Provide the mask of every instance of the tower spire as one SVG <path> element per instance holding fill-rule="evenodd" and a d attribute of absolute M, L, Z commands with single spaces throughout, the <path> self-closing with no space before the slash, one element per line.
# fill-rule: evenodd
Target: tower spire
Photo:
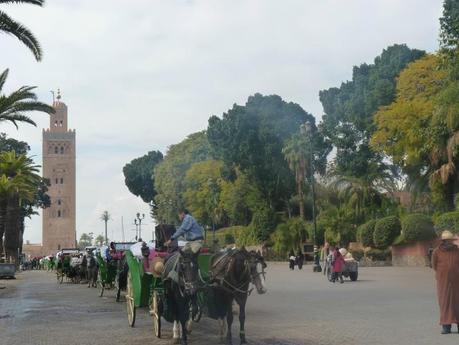
<path fill-rule="evenodd" d="M 57 95 L 57 97 L 56 97 L 58 101 L 59 102 L 61 98 L 60 88 L 58 88 Z"/>

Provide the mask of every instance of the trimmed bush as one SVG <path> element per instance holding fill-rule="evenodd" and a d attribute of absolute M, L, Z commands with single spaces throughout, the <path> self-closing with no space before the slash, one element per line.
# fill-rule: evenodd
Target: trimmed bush
<path fill-rule="evenodd" d="M 412 243 L 417 241 L 430 240 L 436 237 L 436 235 L 431 218 L 423 214 L 412 214 L 405 216 L 402 220 L 401 224 L 402 226 L 401 235 L 405 242 L 406 243 Z"/>
<path fill-rule="evenodd" d="M 386 261 L 390 259 L 392 255 L 391 250 L 387 249 L 384 249 L 384 250 L 372 248 L 366 252 L 366 256 L 372 260 L 373 261 Z"/>
<path fill-rule="evenodd" d="M 437 217 L 435 221 L 435 228 L 440 231 L 447 230 L 448 230 L 456 234 L 459 234 L 459 211 L 452 211 L 454 212 L 450 212 L 444 213 Z"/>
<path fill-rule="evenodd" d="M 350 251 L 351 254 L 356 261 L 360 261 L 364 256 L 364 251 L 359 249 L 360 250 L 354 250 Z"/>
<path fill-rule="evenodd" d="M 377 220 L 370 220 L 364 224 L 360 225 L 357 230 L 357 240 L 365 247 L 373 247 L 374 245 L 373 239 L 376 221 Z"/>
<path fill-rule="evenodd" d="M 375 225 L 375 228 L 373 236 L 373 241 L 376 248 L 384 249 L 391 245 L 397 236 L 400 235 L 401 230 L 401 226 L 400 221 L 397 216 L 390 216 L 378 220 Z"/>

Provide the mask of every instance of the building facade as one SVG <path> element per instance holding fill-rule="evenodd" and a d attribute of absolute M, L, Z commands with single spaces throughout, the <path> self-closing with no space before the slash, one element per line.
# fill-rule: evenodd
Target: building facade
<path fill-rule="evenodd" d="M 43 130 L 43 147 L 42 151 L 43 155 L 43 177 L 49 179 L 50 184 L 48 194 L 51 200 L 51 206 L 43 210 L 42 239 L 43 255 L 55 254 L 59 249 L 66 248 L 74 248 L 76 245 L 76 158 L 75 141 L 76 135 L 75 130 L 68 130 L 68 110 L 66 104 L 62 102 L 59 92 L 57 98 L 53 103 L 56 113 L 50 115 L 50 124 L 49 128 Z"/>

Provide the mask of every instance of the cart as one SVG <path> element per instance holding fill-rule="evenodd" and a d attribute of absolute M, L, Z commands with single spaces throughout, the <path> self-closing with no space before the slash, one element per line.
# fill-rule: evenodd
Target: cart
<path fill-rule="evenodd" d="M 356 281 L 358 278 L 358 263 L 355 259 L 351 258 L 347 259 L 345 259 L 345 264 L 343 269 L 342 272 L 343 277 L 348 278 L 352 281 Z M 333 277 L 332 274 L 332 263 L 331 265 L 332 259 L 332 254 L 330 254 L 327 258 L 325 265 L 324 272 L 327 276 L 328 280 L 331 282 Z"/>
<path fill-rule="evenodd" d="M 125 253 L 135 242 L 120 242 L 113 244 L 115 245 L 115 249 L 117 253 L 117 259 L 115 283 L 116 297 L 116 301 L 119 302 L 121 294 L 121 291 L 125 291 L 127 287 L 127 283 L 128 267 L 126 260 Z"/>
<path fill-rule="evenodd" d="M 68 279 L 72 279 L 75 275 L 70 264 L 72 256 L 80 253 L 79 249 L 73 248 L 66 248 L 58 252 L 55 259 L 56 261 L 55 268 L 56 266 L 56 276 L 58 284 L 62 284 L 65 276 Z"/>
<path fill-rule="evenodd" d="M 117 272 L 117 261 L 113 260 L 106 261 L 102 256 L 99 249 L 96 253 L 96 260 L 98 265 L 97 286 L 99 293 L 99 297 L 103 296 L 105 289 L 109 289 L 113 288 Z"/>
<path fill-rule="evenodd" d="M 175 228 L 167 225 L 160 225 L 155 228 L 156 236 L 155 250 L 149 250 L 149 253 L 142 253 L 142 258 L 135 257 L 130 249 L 125 253 L 126 261 L 129 267 L 127 282 L 126 304 L 127 310 L 128 322 L 131 327 L 135 326 L 137 308 L 145 307 L 149 307 L 149 312 L 152 317 L 154 334 L 159 338 L 161 337 L 161 321 L 163 319 L 169 322 L 173 322 L 172 308 L 169 304 L 170 302 L 165 294 L 165 289 L 162 277 L 158 276 L 146 271 L 144 265 L 145 260 L 153 261 L 156 258 L 163 258 L 168 254 L 165 250 L 164 244 L 170 236 L 175 230 Z M 204 249 L 199 256 L 198 261 L 201 277 L 205 284 L 209 278 L 209 269 L 211 254 Z M 197 312 L 190 314 L 193 321 L 198 322 L 202 315 L 206 304 L 206 290 L 198 291 L 197 302 Z"/>

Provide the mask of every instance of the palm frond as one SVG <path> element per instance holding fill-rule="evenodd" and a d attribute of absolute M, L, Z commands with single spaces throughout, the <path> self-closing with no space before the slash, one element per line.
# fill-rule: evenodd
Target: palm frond
<path fill-rule="evenodd" d="M 17 129 L 18 129 L 18 127 L 17 122 L 24 122 L 32 125 L 36 127 L 37 125 L 31 118 L 27 116 L 22 114 L 4 115 L 0 114 L 0 122 L 7 121 L 8 121 L 14 124 Z"/>
<path fill-rule="evenodd" d="M 0 4 L 14 3 L 19 4 L 28 4 L 40 6 L 40 7 L 44 5 L 45 0 L 0 0 Z"/>
<path fill-rule="evenodd" d="M 24 45 L 26 45 L 33 54 L 38 62 L 42 57 L 42 50 L 40 45 L 38 41 L 33 34 L 28 28 L 14 20 L 5 13 L 0 10 L 0 32 L 4 32 L 13 36 L 20 40 Z"/>
<path fill-rule="evenodd" d="M 1 91 L 5 83 L 9 73 L 9 69 L 7 69 L 1 73 L 0 76 L 0 91 Z"/>

